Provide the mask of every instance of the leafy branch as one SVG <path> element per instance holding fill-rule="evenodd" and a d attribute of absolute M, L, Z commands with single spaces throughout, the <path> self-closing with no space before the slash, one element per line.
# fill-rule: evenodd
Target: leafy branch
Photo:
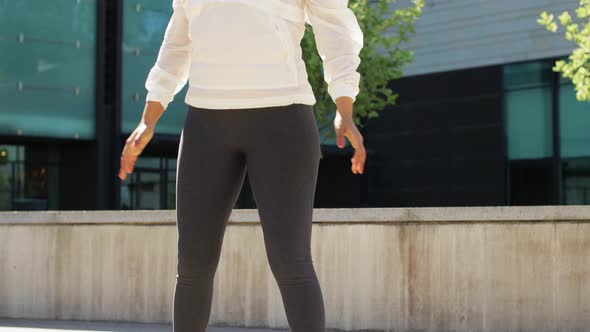
<path fill-rule="evenodd" d="M 349 7 L 355 13 L 364 37 L 364 45 L 360 53 L 361 63 L 358 70 L 361 75 L 360 90 L 354 105 L 354 121 L 359 127 L 363 127 L 370 118 L 378 117 L 379 113 L 387 106 L 395 104 L 398 94 L 388 88 L 390 81 L 402 77 L 402 67 L 413 60 L 413 52 L 403 47 L 415 33 L 414 22 L 419 18 L 424 4 L 424 0 L 413 0 L 410 6 L 401 8 L 392 9 L 396 4 L 398 0 L 351 0 Z M 320 131 L 327 133 L 333 138 L 334 132 L 325 129 L 332 127 L 333 116 L 335 111 L 335 106 L 328 93 L 322 70 L 322 62 L 317 52 L 313 31 L 308 24 L 302 43 L 303 54 L 307 67 L 308 77 L 315 93 L 317 102 L 314 108 Z"/>
<path fill-rule="evenodd" d="M 565 39 L 569 41 L 574 42 L 577 46 L 568 57 L 568 60 L 557 60 L 553 68 L 554 72 L 561 72 L 564 77 L 570 79 L 574 85 L 576 93 L 576 97 L 578 101 L 590 101 L 590 0 L 580 0 L 579 6 L 575 11 L 577 19 L 574 20 L 568 11 L 564 11 L 558 18 L 559 23 L 565 30 Z M 554 14 L 543 11 L 540 15 L 537 21 L 540 25 L 545 26 L 547 30 L 554 33 L 558 31 L 559 27 L 558 23 L 555 19 Z"/>

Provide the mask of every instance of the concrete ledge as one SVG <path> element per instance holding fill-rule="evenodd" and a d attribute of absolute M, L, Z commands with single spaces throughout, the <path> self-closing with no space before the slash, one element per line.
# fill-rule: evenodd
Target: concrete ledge
<path fill-rule="evenodd" d="M 314 209 L 314 223 L 368 223 L 372 224 L 387 223 L 448 223 L 515 222 L 568 222 L 577 221 L 586 222 L 590 221 L 590 205 L 570 205 L 568 206 L 496 206 L 474 207 L 436 207 L 394 208 L 358 208 Z M 132 211 L 122 210 L 104 210 L 100 211 L 21 211 L 0 212 L 0 225 L 21 224 L 120 224 L 155 225 L 168 225 L 175 224 L 176 210 L 136 210 Z M 259 223 L 259 216 L 256 209 L 234 209 L 228 222 L 233 224 L 246 223 Z"/>
<path fill-rule="evenodd" d="M 519 331 L 524 332 L 589 331 L 590 321 L 590 206 L 529 206 L 523 207 L 370 208 L 356 209 L 315 209 L 311 253 L 324 296 L 328 328 L 348 331 L 459 332 Z M 150 211 L 84 211 L 0 212 L 0 317 L 37 319 L 94 320 L 160 323 L 170 322 L 172 315 L 172 296 L 176 273 L 176 243 L 175 210 Z M 262 229 L 255 209 L 233 211 L 224 238 L 221 259 L 216 273 L 210 325 L 287 329 L 287 322 L 279 290 L 267 262 Z"/>

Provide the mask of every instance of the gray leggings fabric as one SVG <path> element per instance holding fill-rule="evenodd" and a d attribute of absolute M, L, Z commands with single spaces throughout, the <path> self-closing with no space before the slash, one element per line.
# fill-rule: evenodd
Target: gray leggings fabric
<path fill-rule="evenodd" d="M 214 276 L 219 262 L 226 224 L 242 187 L 247 172 L 260 218 L 268 262 L 281 294 L 288 323 L 291 332 L 325 332 L 325 318 L 323 297 L 311 256 L 312 213 L 320 155 L 319 133 L 312 107 L 304 104 L 292 104 L 287 106 L 235 109 L 205 109 L 189 105 L 180 139 L 176 178 L 178 249 L 177 272 L 173 304 L 173 332 L 206 332 L 211 311 Z"/>

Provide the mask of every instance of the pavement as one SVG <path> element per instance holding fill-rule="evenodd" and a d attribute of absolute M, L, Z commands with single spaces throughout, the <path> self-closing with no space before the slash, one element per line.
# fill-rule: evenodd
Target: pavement
<path fill-rule="evenodd" d="M 119 332 L 172 332 L 171 324 L 152 324 L 140 323 L 118 322 L 94 321 L 76 321 L 54 320 L 10 319 L 0 318 L 0 332 L 104 332 L 108 331 Z M 216 326 L 209 326 L 206 332 L 285 332 L 289 330 L 243 328 Z"/>

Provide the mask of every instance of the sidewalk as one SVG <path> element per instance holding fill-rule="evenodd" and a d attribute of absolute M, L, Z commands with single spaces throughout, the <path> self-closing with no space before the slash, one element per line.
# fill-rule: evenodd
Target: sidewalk
<path fill-rule="evenodd" d="M 119 332 L 172 332 L 171 325 L 165 324 L 152 324 L 134 323 L 118 322 L 76 321 L 48 320 L 12 319 L 8 319 L 0 318 L 0 332 L 60 332 L 64 331 L 69 332 L 104 332 L 108 331 Z M 284 332 L 288 330 L 255 329 L 245 328 L 219 327 L 210 326 L 206 332 Z"/>

